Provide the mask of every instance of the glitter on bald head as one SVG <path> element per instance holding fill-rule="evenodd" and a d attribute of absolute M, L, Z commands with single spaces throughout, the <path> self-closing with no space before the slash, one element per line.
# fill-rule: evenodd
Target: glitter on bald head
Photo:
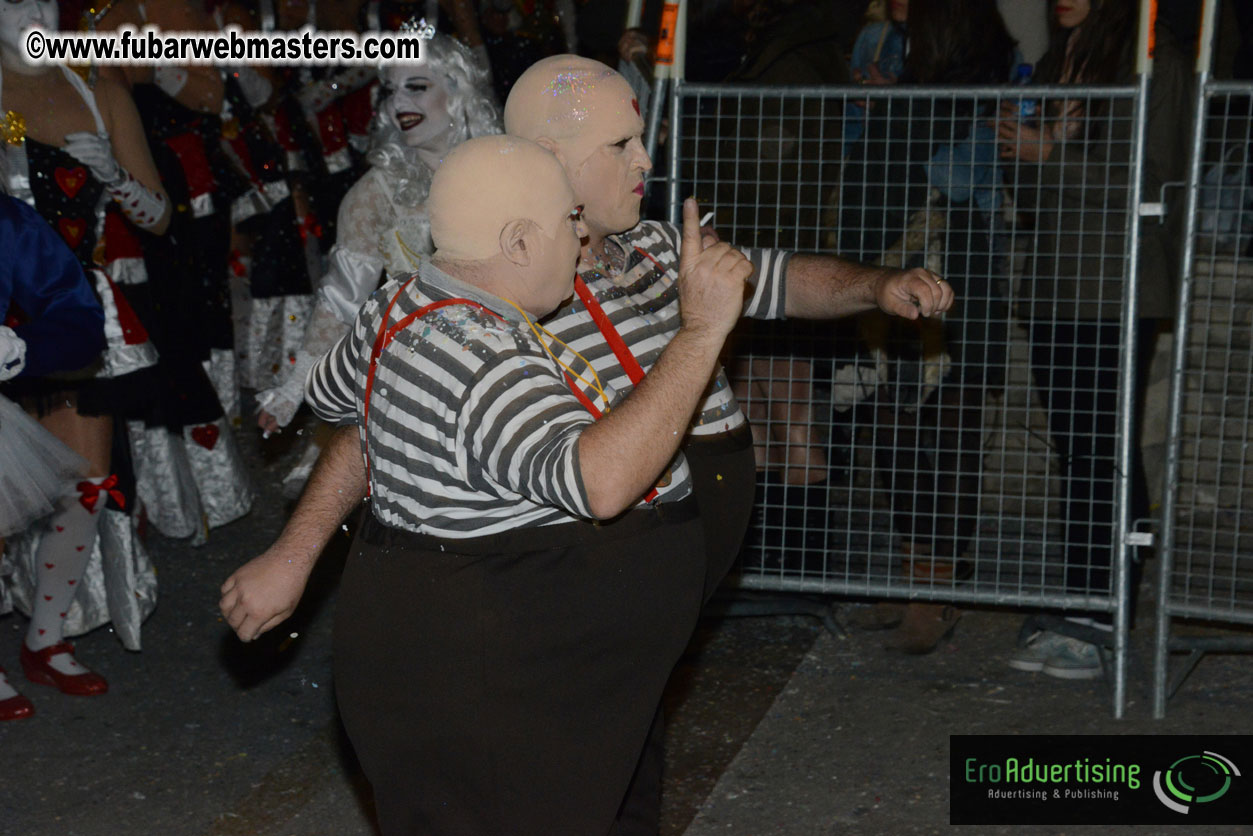
<path fill-rule="evenodd" d="M 573 70 L 559 73 L 545 88 L 544 92 L 555 97 L 574 94 L 583 95 L 590 91 L 594 86 L 588 81 L 590 73 L 584 70 L 580 71 Z"/>
<path fill-rule="evenodd" d="M 588 126 L 598 124 L 606 114 L 620 112 L 634 97 L 629 84 L 613 69 L 602 63 L 575 55 L 563 55 L 542 59 L 522 74 L 514 86 L 505 107 L 506 132 L 532 139 L 546 138 L 564 144 L 586 135 L 594 145 L 601 139 L 591 139 L 586 130 Z M 581 159 L 585 156 L 581 148 L 577 156 Z"/>
<path fill-rule="evenodd" d="M 603 71 L 584 69 L 571 69 L 558 72 L 542 91 L 542 95 L 551 96 L 554 100 L 567 99 L 564 111 L 550 114 L 545 121 L 549 124 L 565 122 L 583 122 L 591 112 L 582 99 L 597 90 L 597 82 L 615 73 L 606 67 Z"/>

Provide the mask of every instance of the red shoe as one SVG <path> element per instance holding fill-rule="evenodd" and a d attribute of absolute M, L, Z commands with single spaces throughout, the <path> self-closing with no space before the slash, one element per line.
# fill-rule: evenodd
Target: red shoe
<path fill-rule="evenodd" d="M 20 661 L 27 679 L 32 682 L 55 687 L 66 695 L 89 696 L 102 694 L 108 691 L 107 681 L 97 673 L 86 671 L 80 674 L 64 674 L 54 669 L 48 664 L 51 657 L 63 653 L 73 656 L 74 646 L 67 642 L 58 643 L 37 651 L 29 650 L 23 641 L 20 653 Z"/>
<path fill-rule="evenodd" d="M 25 718 L 34 714 L 34 708 L 29 699 L 19 693 L 14 696 L 0 701 L 0 722 Z M 4 668 L 0 668 L 0 675 L 5 674 Z"/>

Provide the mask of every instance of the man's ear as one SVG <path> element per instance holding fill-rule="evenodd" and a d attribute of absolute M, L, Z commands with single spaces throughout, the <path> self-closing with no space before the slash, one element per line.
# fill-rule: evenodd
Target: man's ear
<path fill-rule="evenodd" d="M 529 238 L 533 225 L 528 219 L 516 219 L 506 224 L 500 232 L 499 243 L 501 252 L 507 260 L 516 265 L 522 267 L 529 266 L 531 261 L 530 244 Z"/>

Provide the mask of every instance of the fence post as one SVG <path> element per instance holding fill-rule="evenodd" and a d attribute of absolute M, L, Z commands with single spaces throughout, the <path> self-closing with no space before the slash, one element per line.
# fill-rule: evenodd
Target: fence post
<path fill-rule="evenodd" d="M 1203 0 L 1202 18 L 1197 50 L 1197 89 L 1191 147 L 1186 184 L 1185 222 L 1180 269 L 1180 284 L 1172 350 L 1171 384 L 1167 431 L 1167 455 L 1164 479 L 1158 597 L 1153 684 L 1153 719 L 1164 719 L 1167 699 L 1170 625 L 1169 602 L 1176 533 L 1175 518 L 1179 477 L 1184 381 L 1194 272 L 1195 244 L 1207 98 L 1206 91 L 1212 60 L 1212 49 L 1218 0 Z"/>

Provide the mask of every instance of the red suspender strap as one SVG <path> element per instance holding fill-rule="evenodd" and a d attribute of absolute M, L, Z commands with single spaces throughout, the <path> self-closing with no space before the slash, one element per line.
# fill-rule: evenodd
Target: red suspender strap
<path fill-rule="evenodd" d="M 368 420 L 370 400 L 377 361 L 387 338 L 387 330 L 386 325 L 392 308 L 410 283 L 416 279 L 416 275 L 405 282 L 389 302 L 383 314 L 380 330 L 372 347 L 368 370 L 363 411 L 363 427 Z"/>
<path fill-rule="evenodd" d="M 634 385 L 638 385 L 644 377 L 644 373 L 638 362 L 594 296 L 580 277 L 576 277 L 574 283 L 575 291 L 605 339 L 625 372 Z"/>

